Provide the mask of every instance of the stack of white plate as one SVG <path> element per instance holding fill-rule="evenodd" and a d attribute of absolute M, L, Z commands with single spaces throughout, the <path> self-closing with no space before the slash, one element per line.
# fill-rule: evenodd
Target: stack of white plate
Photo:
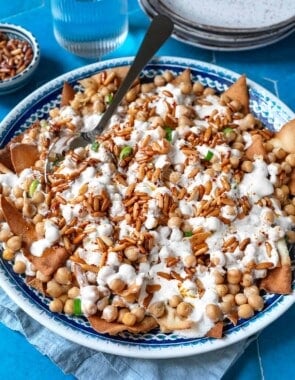
<path fill-rule="evenodd" d="M 295 31 L 295 0 L 192 0 L 138 0 L 141 6 L 148 16 L 153 17 L 157 14 L 163 14 L 169 17 L 175 24 L 173 36 L 180 41 L 196 46 L 213 50 L 222 50 L 227 51 L 252 49 L 269 45 L 282 39 L 289 35 Z"/>

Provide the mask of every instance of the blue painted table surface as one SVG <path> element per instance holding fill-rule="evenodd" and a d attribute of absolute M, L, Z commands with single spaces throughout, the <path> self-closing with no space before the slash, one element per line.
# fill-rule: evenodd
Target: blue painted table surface
<path fill-rule="evenodd" d="M 197 59 L 216 64 L 235 71 L 241 74 L 245 73 L 247 77 L 255 81 L 269 90 L 295 111 L 295 32 L 280 42 L 263 48 L 247 51 L 227 52 L 211 51 L 189 46 L 170 38 L 157 55 L 170 55 Z M 58 45 L 53 36 L 49 6 L 49 0 L 11 0 L 7 2 L 1 0 L 0 11 L 0 21 L 18 24 L 28 29 L 35 34 L 39 42 L 41 50 L 41 60 L 40 65 L 30 84 L 17 93 L 0 97 L 0 121 L 4 118 L 13 107 L 21 100 L 43 84 L 61 74 L 90 63 L 67 52 Z M 235 379 L 264 379 L 269 380 L 294 378 L 295 368 L 295 304 L 285 314 L 262 331 L 258 338 L 249 346 L 245 352 L 224 376 L 224 380 Z M 52 380 L 73 379 L 71 375 L 66 375 L 46 357 L 42 355 L 19 334 L 0 324 L 0 377 L 7 380 L 32 379 Z M 131 56 L 135 54 L 145 31 L 149 23 L 149 19 L 140 8 L 136 0 L 129 0 L 129 10 L 130 28 L 128 36 L 123 46 L 104 58 Z"/>

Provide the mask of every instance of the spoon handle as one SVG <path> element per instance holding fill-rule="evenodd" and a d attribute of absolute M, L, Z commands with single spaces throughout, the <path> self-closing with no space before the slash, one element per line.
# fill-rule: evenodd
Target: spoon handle
<path fill-rule="evenodd" d="M 140 73 L 144 67 L 154 55 L 161 46 L 168 38 L 171 34 L 174 26 L 171 20 L 167 17 L 163 15 L 156 15 L 154 18 L 143 40 L 136 56 L 126 76 L 108 107 L 99 122 L 95 129 L 87 133 L 83 133 L 83 137 L 85 137 L 89 140 L 93 140 L 96 135 L 102 132 L 106 125 L 106 124 L 118 106 L 126 93 Z"/>

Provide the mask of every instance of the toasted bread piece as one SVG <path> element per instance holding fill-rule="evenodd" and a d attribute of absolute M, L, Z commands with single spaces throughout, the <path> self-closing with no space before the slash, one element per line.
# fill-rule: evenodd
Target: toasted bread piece
<path fill-rule="evenodd" d="M 268 271 L 267 276 L 261 280 L 260 284 L 260 288 L 270 293 L 281 294 L 288 294 L 292 293 L 292 286 L 291 288 L 292 280 L 292 273 L 291 262 L 287 246 L 285 240 L 281 239 L 278 243 L 278 249 L 280 256 L 281 262 L 281 266 L 280 266 Z"/>
<path fill-rule="evenodd" d="M 9 201 L 3 196 L 0 197 L 0 206 L 2 210 L 3 215 L 11 230 L 14 235 L 22 236 L 22 239 L 27 246 L 31 245 L 33 241 L 37 240 L 37 236 L 34 225 L 32 222 L 25 219 L 20 211 Z"/>
<path fill-rule="evenodd" d="M 257 134 L 256 134 L 252 136 L 252 143 L 248 148 L 245 153 L 246 157 L 250 160 L 255 160 L 255 157 L 259 157 L 260 156 L 264 158 L 266 158 L 267 154 L 266 150 L 263 144 L 263 140 L 261 135 Z"/>
<path fill-rule="evenodd" d="M 244 114 L 248 114 L 250 109 L 249 108 L 249 95 L 247 83 L 245 74 L 244 76 L 243 74 L 239 79 L 228 88 L 224 93 L 227 96 L 232 100 L 237 100 L 242 105 L 242 109 L 244 113 Z"/>
<path fill-rule="evenodd" d="M 16 143 L 11 145 L 10 148 L 11 160 L 15 173 L 21 173 L 24 169 L 29 168 L 31 168 L 39 157 L 39 154 L 38 149 L 36 145 L 20 143 Z"/>
<path fill-rule="evenodd" d="M 157 323 L 155 319 L 150 316 L 146 316 L 142 322 L 138 323 L 133 326 L 127 326 L 123 324 L 115 322 L 108 322 L 96 315 L 92 316 L 89 316 L 88 319 L 90 323 L 94 330 L 100 333 L 107 333 L 111 335 L 115 335 L 119 333 L 124 331 L 128 331 L 134 333 L 142 333 L 147 332 L 157 327 Z"/>
<path fill-rule="evenodd" d="M 284 149 L 286 152 L 291 153 L 295 153 L 295 119 L 294 119 L 283 125 L 283 127 L 277 132 L 275 136 L 271 141 L 271 142 L 274 146 L 275 147 Z"/>
<path fill-rule="evenodd" d="M 206 336 L 209 337 L 218 339 L 222 338 L 223 334 L 223 326 L 224 326 L 222 321 L 218 321 L 207 333 Z"/>
<path fill-rule="evenodd" d="M 61 106 L 65 106 L 70 105 L 71 100 L 73 100 L 75 95 L 75 91 L 73 87 L 67 82 L 64 82 L 63 89 L 62 87 L 61 102 Z"/>
<path fill-rule="evenodd" d="M 50 276 L 55 273 L 58 268 L 63 266 L 69 257 L 69 253 L 67 251 L 64 247 L 56 246 L 46 248 L 41 257 L 38 257 L 31 254 L 28 249 L 24 249 L 24 254 L 27 258 L 40 272 L 46 276 Z"/>

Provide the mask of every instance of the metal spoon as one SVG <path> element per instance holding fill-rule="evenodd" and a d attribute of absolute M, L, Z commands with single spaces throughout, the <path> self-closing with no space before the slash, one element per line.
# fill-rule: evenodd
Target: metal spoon
<path fill-rule="evenodd" d="M 154 18 L 143 40 L 136 56 L 126 76 L 98 124 L 92 131 L 87 132 L 83 132 L 77 135 L 72 136 L 66 139 L 58 140 L 52 144 L 49 150 L 45 168 L 45 180 L 50 170 L 49 155 L 63 151 L 85 146 L 94 141 L 95 137 L 104 130 L 110 118 L 135 80 L 138 76 L 144 67 L 168 38 L 172 33 L 174 25 L 168 17 L 163 15 L 157 15 Z"/>

